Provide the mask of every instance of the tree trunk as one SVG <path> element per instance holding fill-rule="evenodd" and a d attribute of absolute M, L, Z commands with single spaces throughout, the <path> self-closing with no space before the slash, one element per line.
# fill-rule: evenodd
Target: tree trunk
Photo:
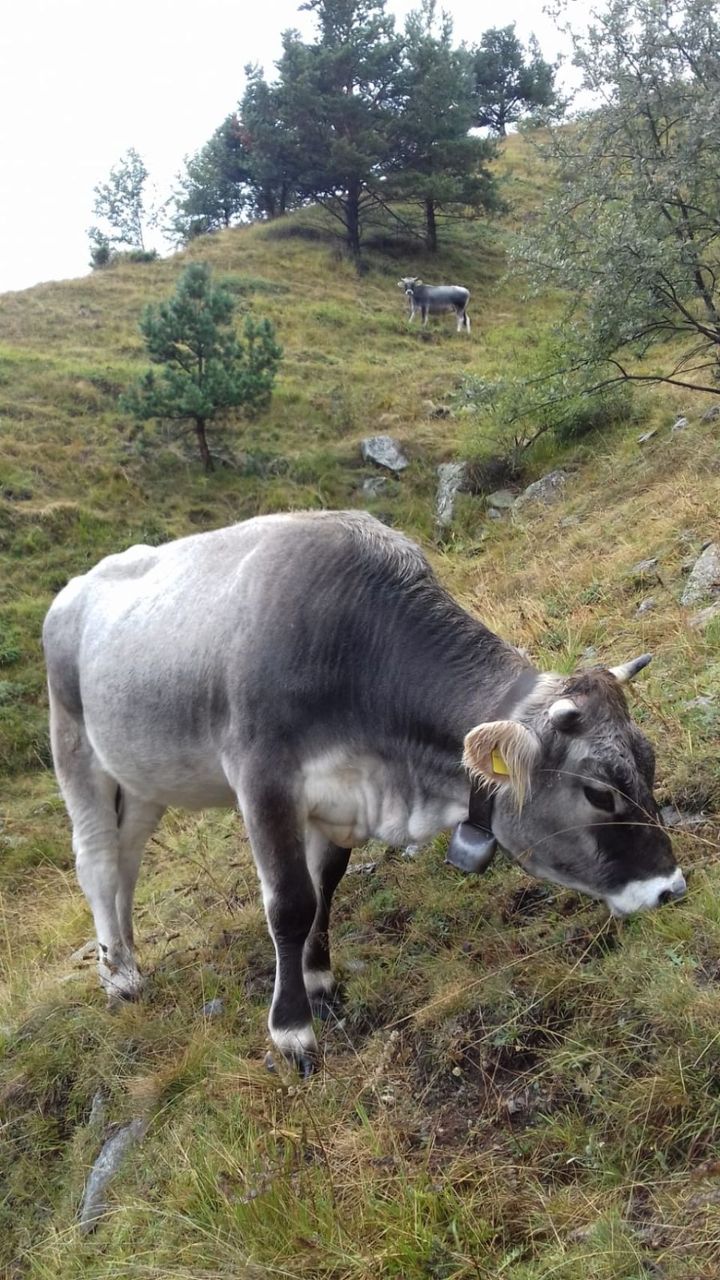
<path fill-rule="evenodd" d="M 287 196 L 287 184 L 283 181 L 280 188 L 279 205 L 279 215 L 282 216 L 286 214 Z"/>
<path fill-rule="evenodd" d="M 360 253 L 360 184 L 356 182 L 350 182 L 345 206 L 347 238 L 348 245 L 354 257 L 359 259 Z"/>
<path fill-rule="evenodd" d="M 197 419 L 195 425 L 195 431 L 200 454 L 206 473 L 214 470 L 214 465 L 207 442 L 204 419 Z"/>
<path fill-rule="evenodd" d="M 436 217 L 434 200 L 431 198 L 426 198 L 425 202 L 426 224 L 426 240 L 427 248 L 432 252 L 437 252 L 438 246 Z"/>

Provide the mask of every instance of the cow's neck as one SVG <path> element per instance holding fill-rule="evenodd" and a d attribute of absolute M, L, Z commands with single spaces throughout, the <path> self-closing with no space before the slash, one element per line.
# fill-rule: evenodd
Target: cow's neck
<path fill-rule="evenodd" d="M 446 742 L 449 751 L 455 755 L 468 731 L 479 723 L 509 717 L 536 685 L 541 675 L 520 652 L 448 599 L 446 608 L 433 617 L 425 617 L 423 626 L 410 635 L 398 635 L 402 658 L 410 676 L 409 684 L 414 705 L 412 709 L 418 724 L 434 728 L 438 743 Z"/>

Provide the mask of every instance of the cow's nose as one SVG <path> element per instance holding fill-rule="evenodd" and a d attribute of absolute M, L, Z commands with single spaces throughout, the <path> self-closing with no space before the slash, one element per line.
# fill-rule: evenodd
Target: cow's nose
<path fill-rule="evenodd" d="M 681 872 L 678 872 L 674 878 L 672 884 L 658 895 L 658 906 L 682 899 L 686 895 L 687 887 L 685 879 Z"/>

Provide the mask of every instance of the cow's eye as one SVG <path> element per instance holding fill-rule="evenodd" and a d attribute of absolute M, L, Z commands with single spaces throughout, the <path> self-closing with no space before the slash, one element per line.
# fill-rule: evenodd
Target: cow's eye
<path fill-rule="evenodd" d="M 614 802 L 613 793 L 606 789 L 588 785 L 583 786 L 585 796 L 591 805 L 600 810 L 611 813 L 614 812 Z"/>

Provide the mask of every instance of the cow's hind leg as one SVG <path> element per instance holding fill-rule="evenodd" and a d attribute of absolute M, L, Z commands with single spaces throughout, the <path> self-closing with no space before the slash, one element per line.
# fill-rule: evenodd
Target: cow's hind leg
<path fill-rule="evenodd" d="M 120 841 L 118 823 L 120 798 L 117 782 L 103 770 L 88 739 L 82 718 L 67 711 L 51 694 L 51 737 L 55 769 L 71 821 L 77 876 L 92 911 L 96 934 L 99 978 L 110 998 L 134 999 L 139 994 L 142 982 L 135 960 L 131 939 L 124 937 L 118 914 L 118 898 L 122 899 L 122 880 L 120 868 Z"/>
<path fill-rule="evenodd" d="M 330 965 L 329 928 L 331 903 L 335 891 L 346 871 L 351 851 L 330 843 L 317 832 L 311 832 L 307 841 L 307 859 L 317 898 L 317 908 L 311 931 L 306 942 L 303 955 L 303 965 L 305 986 L 314 1013 L 321 1017 L 327 1017 L 340 993 Z"/>
<path fill-rule="evenodd" d="M 318 1049 L 303 974 L 303 951 L 316 915 L 317 902 L 315 889 L 307 863 L 304 840 L 296 805 L 289 788 L 266 780 L 252 781 L 244 779 L 239 798 L 261 883 L 268 926 L 276 951 L 275 985 L 268 1025 L 272 1040 L 287 1060 L 297 1067 L 304 1076 L 311 1074 L 316 1065 Z"/>
<path fill-rule="evenodd" d="M 121 941 L 126 949 L 133 953 L 134 945 L 132 915 L 134 893 L 143 853 L 148 840 L 156 828 L 164 811 L 163 806 L 143 800 L 122 789 L 117 796 L 119 840 L 119 876 L 116 897 L 116 907 Z"/>

